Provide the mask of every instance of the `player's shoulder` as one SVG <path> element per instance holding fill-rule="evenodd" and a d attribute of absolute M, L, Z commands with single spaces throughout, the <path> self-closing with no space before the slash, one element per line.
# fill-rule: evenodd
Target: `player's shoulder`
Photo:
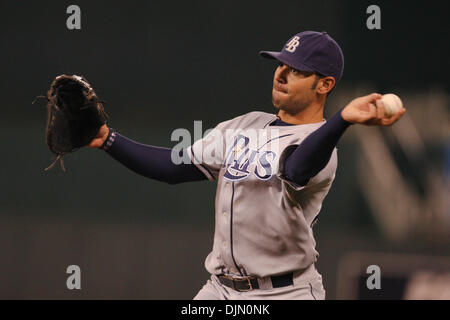
<path fill-rule="evenodd" d="M 277 115 L 261 111 L 253 111 L 246 113 L 231 119 L 227 121 L 222 122 L 221 125 L 222 127 L 231 128 L 240 128 L 257 127 L 262 128 L 266 126 L 276 119 L 276 116 Z"/>

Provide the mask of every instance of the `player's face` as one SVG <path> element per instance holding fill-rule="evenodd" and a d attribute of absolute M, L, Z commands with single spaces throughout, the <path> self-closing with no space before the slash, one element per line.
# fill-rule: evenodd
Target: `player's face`
<path fill-rule="evenodd" d="M 315 90 L 315 77 L 314 73 L 300 71 L 290 67 L 280 62 L 275 72 L 274 77 L 272 96 L 272 101 L 275 107 L 292 114 L 295 114 L 305 109 L 312 104 L 316 97 Z"/>

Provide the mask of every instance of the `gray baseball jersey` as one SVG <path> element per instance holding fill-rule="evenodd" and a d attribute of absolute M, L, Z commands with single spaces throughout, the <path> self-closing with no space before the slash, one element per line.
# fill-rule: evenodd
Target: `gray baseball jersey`
<path fill-rule="evenodd" d="M 325 123 L 287 126 L 269 126 L 276 119 L 276 115 L 263 112 L 252 112 L 227 121 L 223 122 L 187 149 L 187 153 L 190 159 L 211 181 L 217 180 L 217 188 L 215 202 L 215 231 L 213 248 L 205 262 L 206 269 L 212 274 L 230 274 L 238 276 L 246 275 L 260 277 L 278 275 L 306 268 L 317 260 L 318 254 L 316 250 L 312 227 L 334 179 L 337 165 L 337 153 L 335 148 L 329 162 L 324 169 L 311 179 L 306 186 L 299 186 L 283 177 L 283 164 L 289 149 L 297 147 L 305 137 Z"/>

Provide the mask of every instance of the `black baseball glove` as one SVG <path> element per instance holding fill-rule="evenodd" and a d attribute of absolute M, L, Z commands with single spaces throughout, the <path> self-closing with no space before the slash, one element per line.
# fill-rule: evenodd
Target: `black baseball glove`
<path fill-rule="evenodd" d="M 89 144 L 97 135 L 101 126 L 106 123 L 108 117 L 104 110 L 102 103 L 99 99 L 91 86 L 84 77 L 73 75 L 61 75 L 56 77 L 47 93 L 47 96 L 40 96 L 37 98 L 46 98 L 47 105 L 46 142 L 51 152 L 56 155 L 56 159 L 45 171 L 54 167 L 59 160 L 63 171 L 65 171 L 63 160 L 64 155 L 75 151 L 80 148 Z"/>

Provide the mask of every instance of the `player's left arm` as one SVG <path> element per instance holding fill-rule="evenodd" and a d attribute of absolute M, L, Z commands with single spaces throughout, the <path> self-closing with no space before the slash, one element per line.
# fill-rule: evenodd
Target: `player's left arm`
<path fill-rule="evenodd" d="M 384 108 L 381 100 L 381 95 L 375 93 L 367 96 L 357 98 L 352 101 L 333 116 L 325 124 L 305 138 L 299 146 L 289 152 L 292 152 L 285 157 L 283 177 L 299 186 L 304 186 L 327 165 L 339 140 L 347 128 L 352 124 L 390 126 L 400 119 L 406 111 L 404 108 L 391 117 L 384 116 Z"/>
<path fill-rule="evenodd" d="M 139 143 L 119 134 L 105 125 L 103 125 L 100 129 L 96 138 L 94 138 L 88 146 L 92 148 L 100 148 L 104 150 L 113 158 L 134 172 L 148 178 L 171 184 L 175 184 L 206 180 L 205 176 L 193 163 L 185 163 L 175 164 L 172 160 L 172 156 L 173 150 L 169 148 L 164 148 L 150 145 L 146 145 Z M 186 149 L 177 151 L 180 158 L 182 159 Z"/>

